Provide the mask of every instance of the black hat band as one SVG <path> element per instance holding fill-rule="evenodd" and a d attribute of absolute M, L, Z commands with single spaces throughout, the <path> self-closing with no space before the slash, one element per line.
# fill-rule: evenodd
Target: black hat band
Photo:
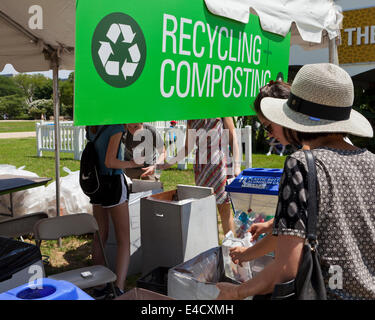
<path fill-rule="evenodd" d="M 303 99 L 296 96 L 291 92 L 288 100 L 287 104 L 292 110 L 312 117 L 327 120 L 333 120 L 340 121 L 349 119 L 352 107 L 351 106 L 347 107 L 333 107 L 314 103 Z"/>

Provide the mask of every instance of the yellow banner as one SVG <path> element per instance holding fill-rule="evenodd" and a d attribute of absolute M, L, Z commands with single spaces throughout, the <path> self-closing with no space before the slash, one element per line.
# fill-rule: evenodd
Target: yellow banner
<path fill-rule="evenodd" d="M 339 60 L 340 64 L 367 62 L 375 62 L 375 7 L 362 9 L 352 10 L 343 12 L 344 16 L 343 23 L 343 29 L 341 30 L 342 42 L 338 49 Z"/>

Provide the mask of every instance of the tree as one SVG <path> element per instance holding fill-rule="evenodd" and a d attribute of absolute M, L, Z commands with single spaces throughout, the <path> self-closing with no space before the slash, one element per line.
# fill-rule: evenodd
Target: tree
<path fill-rule="evenodd" d="M 41 74 L 29 75 L 31 74 L 17 74 L 14 78 L 15 83 L 22 92 L 26 99 L 26 103 L 30 103 L 34 100 L 41 99 L 50 99 L 52 95 L 52 80 L 48 78 Z"/>
<path fill-rule="evenodd" d="M 27 109 L 28 109 L 23 96 L 17 95 L 8 95 L 10 96 L 0 97 L 0 116 L 3 117 L 6 113 L 9 119 L 21 119 L 23 118 L 26 119 L 30 117 L 27 114 Z"/>
<path fill-rule="evenodd" d="M 53 83 L 52 79 L 47 78 L 43 77 L 44 78 L 34 79 L 35 82 L 36 80 L 36 85 L 33 96 L 33 100 L 44 99 L 52 99 L 53 97 Z"/>
<path fill-rule="evenodd" d="M 353 109 L 359 112 L 368 119 L 375 132 L 375 87 L 371 87 L 364 89 L 358 86 L 355 86 L 355 97 L 353 105 Z M 375 152 L 375 139 L 363 138 L 355 136 L 350 136 L 351 141 L 358 147 L 367 148 L 370 152 Z"/>
<path fill-rule="evenodd" d="M 71 72 L 67 80 L 63 81 L 60 82 L 60 101 L 62 105 L 62 114 L 68 116 L 73 117 L 73 110 L 74 88 L 74 72 Z"/>
<path fill-rule="evenodd" d="M 40 119 L 42 114 L 44 114 L 46 118 L 47 119 L 54 114 L 54 110 L 53 100 L 51 99 L 38 99 L 40 100 L 35 100 L 29 104 L 29 114 L 35 119 Z"/>
<path fill-rule="evenodd" d="M 12 77 L 10 77 L 0 76 L 0 97 L 12 95 L 20 95 L 23 93 L 22 92 L 19 88 L 14 81 Z"/>

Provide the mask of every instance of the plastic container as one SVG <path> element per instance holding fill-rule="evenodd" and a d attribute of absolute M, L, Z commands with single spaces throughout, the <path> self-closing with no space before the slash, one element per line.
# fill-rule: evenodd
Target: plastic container
<path fill-rule="evenodd" d="M 55 280 L 47 278 L 43 278 L 31 283 L 27 283 L 10 290 L 0 295 L 0 300 L 95 300 L 79 288 L 69 282 L 60 280 Z"/>
<path fill-rule="evenodd" d="M 226 186 L 226 191 L 233 193 L 233 192 L 238 193 L 259 194 L 268 195 L 278 195 L 278 189 L 281 176 L 284 170 L 280 169 L 256 168 L 249 168 L 242 171 L 240 175 L 236 177 L 230 185 Z"/>
<path fill-rule="evenodd" d="M 283 171 L 282 169 L 250 168 L 242 171 L 240 175 L 235 178 L 230 184 L 226 186 L 226 191 L 229 192 L 235 214 L 235 221 L 238 227 L 238 232 L 237 236 L 240 237 L 243 232 L 253 223 L 263 222 L 273 218 L 276 210 L 280 181 Z"/>
<path fill-rule="evenodd" d="M 29 281 L 31 278 L 35 279 L 44 277 L 44 269 L 40 249 L 35 245 L 20 241 L 15 240 L 8 238 L 0 237 L 0 293 L 16 287 Z"/>
<path fill-rule="evenodd" d="M 169 268 L 167 267 L 158 267 L 153 270 L 146 275 L 137 280 L 137 287 L 145 289 L 165 295 L 167 295 L 168 277 L 168 272 Z"/>

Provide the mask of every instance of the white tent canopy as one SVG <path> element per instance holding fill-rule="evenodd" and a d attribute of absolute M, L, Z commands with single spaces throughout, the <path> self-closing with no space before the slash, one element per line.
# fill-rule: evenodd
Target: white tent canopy
<path fill-rule="evenodd" d="M 250 12 L 259 16 L 261 26 L 263 30 L 285 36 L 291 29 L 291 43 L 303 46 L 306 49 L 310 48 L 313 49 L 324 46 L 327 47 L 330 40 L 340 36 L 340 27 L 343 17 L 340 7 L 330 0 L 205 0 L 206 6 L 211 13 L 238 21 L 247 24 L 249 21 L 249 14 Z"/>
<path fill-rule="evenodd" d="M 10 63 L 19 72 L 44 71 L 51 69 L 51 56 L 56 52 L 59 59 L 59 67 L 63 69 L 74 69 L 75 0 L 15 0 L 0 0 L 0 37 L 1 41 L 0 52 L 0 71 L 4 68 L 5 64 Z M 34 20 L 33 16 L 34 10 L 29 11 L 34 5 L 38 5 L 42 10 L 42 29 L 32 29 Z"/>

